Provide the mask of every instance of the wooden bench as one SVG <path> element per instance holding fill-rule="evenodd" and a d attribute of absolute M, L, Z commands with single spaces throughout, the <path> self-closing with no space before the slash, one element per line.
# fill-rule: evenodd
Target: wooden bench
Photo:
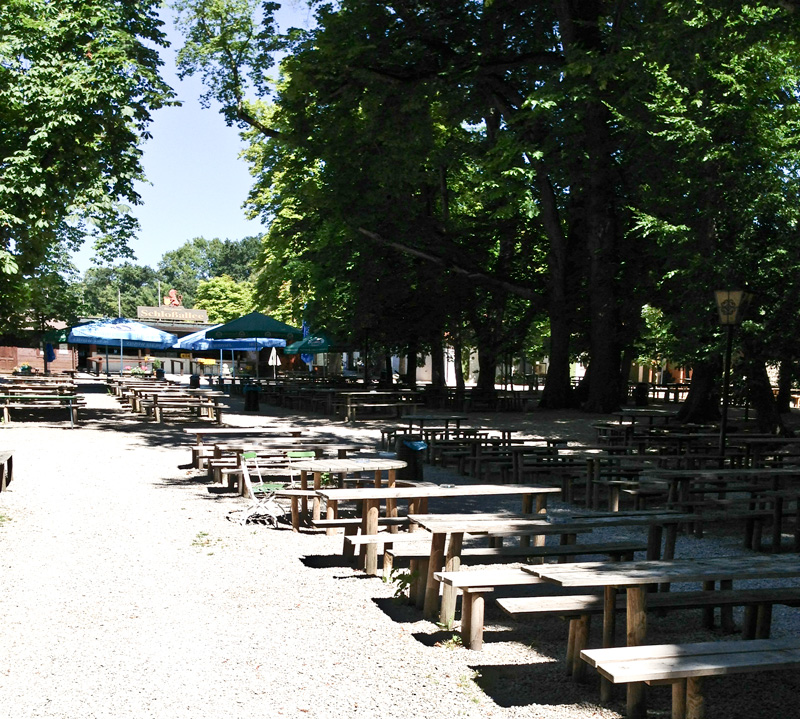
<path fill-rule="evenodd" d="M 423 404 L 403 401 L 396 402 L 382 402 L 378 403 L 368 402 L 357 402 L 346 405 L 338 405 L 338 414 L 343 414 L 346 421 L 351 422 L 356 421 L 358 412 L 365 409 L 385 409 L 389 408 L 394 410 L 390 416 L 401 417 L 404 409 L 414 410 Z"/>
<path fill-rule="evenodd" d="M 532 574 L 521 569 L 492 569 L 444 572 L 435 572 L 434 576 L 440 583 L 462 591 L 461 631 L 462 643 L 469 649 L 477 651 L 482 650 L 484 627 L 484 594 L 499 588 L 538 585 L 546 584 L 544 581 Z"/>
<path fill-rule="evenodd" d="M 712 610 L 704 612 L 704 623 L 708 629 L 713 627 L 713 608 L 746 607 L 742 634 L 746 638 L 764 638 L 769 636 L 772 605 L 777 604 L 800 606 L 800 587 L 779 587 L 775 588 L 708 591 L 659 592 L 648 594 L 647 609 L 666 611 L 697 609 Z M 596 594 L 582 595 L 502 598 L 496 600 L 499 607 L 510 616 L 518 619 L 549 615 L 561 616 L 569 619 L 569 628 L 567 654 L 567 672 L 578 680 L 583 678 L 585 667 L 579 660 L 580 653 L 585 647 L 589 632 L 591 616 L 603 613 L 603 596 Z M 722 628 L 729 633 L 735 631 L 730 613 L 722 613 Z M 624 611 L 626 607 L 626 596 L 617 596 L 617 610 Z"/>
<path fill-rule="evenodd" d="M 213 418 L 216 424 L 221 424 L 223 408 L 217 401 L 200 397 L 194 397 L 161 399 L 157 395 L 145 400 L 140 400 L 139 405 L 148 415 L 152 413 L 155 421 L 159 423 L 163 422 L 163 411 L 184 411 L 189 410 L 207 418 Z"/>
<path fill-rule="evenodd" d="M 10 423 L 10 409 L 16 409 L 30 411 L 67 408 L 69 412 L 70 423 L 73 428 L 77 422 L 78 409 L 85 406 L 85 397 L 53 392 L 49 392 L 33 394 L 12 392 L 12 393 L 0 395 L 0 404 L 3 410 L 3 422 Z"/>
<path fill-rule="evenodd" d="M 701 681 L 704 677 L 800 667 L 800 638 L 787 638 L 658 645 L 582 650 L 579 657 L 614 683 L 644 682 L 651 685 L 670 684 L 672 688 L 672 719 L 704 719 L 705 707 Z"/>

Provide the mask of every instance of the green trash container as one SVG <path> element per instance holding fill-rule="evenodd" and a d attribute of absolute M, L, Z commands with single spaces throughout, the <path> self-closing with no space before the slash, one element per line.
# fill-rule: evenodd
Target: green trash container
<path fill-rule="evenodd" d="M 421 436 L 406 435 L 397 438 L 395 446 L 395 450 L 397 459 L 406 462 L 407 466 L 398 470 L 396 475 L 398 480 L 411 481 L 415 481 L 419 482 L 423 481 L 423 463 L 427 444 L 423 441 Z"/>

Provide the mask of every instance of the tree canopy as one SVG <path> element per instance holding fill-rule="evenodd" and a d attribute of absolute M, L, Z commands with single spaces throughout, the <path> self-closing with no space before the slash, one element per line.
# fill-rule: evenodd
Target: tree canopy
<path fill-rule="evenodd" d="M 270 225 L 260 257 L 259 299 L 270 305 L 310 306 L 322 324 L 352 331 L 378 317 L 384 344 L 411 347 L 461 335 L 467 325 L 483 356 L 490 386 L 497 354 L 522 348 L 530 328 L 548 320 L 550 364 L 543 403 L 561 407 L 574 401 L 568 362 L 580 354 L 590 361 L 583 397 L 587 409 L 608 411 L 620 403 L 629 363 L 652 333 L 654 316 L 670 329 L 672 351 L 697 366 L 719 355 L 719 334 L 712 306 L 712 289 L 746 283 L 760 295 L 747 346 L 759 363 L 796 353 L 777 338 L 776 326 L 798 320 L 789 300 L 796 292 L 798 157 L 799 4 L 792 2 L 574 0 L 443 4 L 414 0 L 385 3 L 351 0 L 317 6 L 315 29 L 276 34 L 272 15 L 277 4 L 242 0 L 184 0 L 179 6 L 187 43 L 178 56 L 183 73 L 200 72 L 229 123 L 244 127 L 255 180 L 249 206 Z M 287 51 L 276 83 L 267 83 L 275 49 Z"/>
<path fill-rule="evenodd" d="M 173 91 L 160 79 L 158 48 L 166 45 L 156 0 L 120 0 L 116 2 L 51 3 L 44 0 L 7 0 L 0 15 L 0 223 L 0 270 L 7 274 L 33 272 L 58 243 L 73 250 L 89 237 L 103 258 L 131 256 L 127 243 L 137 230 L 137 223 L 127 210 L 139 201 L 133 182 L 142 178 L 140 145 L 146 138 L 152 111 L 172 101 Z"/>

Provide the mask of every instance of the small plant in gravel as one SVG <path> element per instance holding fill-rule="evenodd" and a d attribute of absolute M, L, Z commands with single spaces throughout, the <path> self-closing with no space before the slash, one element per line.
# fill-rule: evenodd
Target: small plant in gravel
<path fill-rule="evenodd" d="M 461 637 L 457 634 L 453 634 L 449 639 L 436 643 L 435 646 L 444 648 L 449 649 L 454 649 L 462 647 L 463 643 Z"/>
<path fill-rule="evenodd" d="M 205 532 L 199 532 L 192 542 L 192 546 L 201 549 L 205 549 L 220 545 L 222 540 L 220 539 L 212 539 L 209 534 Z M 213 552 L 208 552 L 209 554 L 213 554 Z"/>
<path fill-rule="evenodd" d="M 416 580 L 419 575 L 417 571 L 412 571 L 405 569 L 392 569 L 388 578 L 383 576 L 383 581 L 387 583 L 391 583 L 395 584 L 394 599 L 399 600 L 403 599 L 407 596 L 410 585 Z"/>
<path fill-rule="evenodd" d="M 0 513 L 0 525 L 8 521 L 10 521 L 10 517 L 9 517 L 6 515 Z"/>

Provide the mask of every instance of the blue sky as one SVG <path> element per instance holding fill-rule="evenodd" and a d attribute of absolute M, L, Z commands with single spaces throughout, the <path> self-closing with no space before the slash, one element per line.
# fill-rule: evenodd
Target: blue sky
<path fill-rule="evenodd" d="M 246 163 L 237 157 L 243 146 L 236 129 L 227 127 L 216 106 L 203 110 L 198 99 L 204 90 L 198 76 L 179 81 L 175 72 L 175 54 L 182 45 L 182 37 L 174 29 L 170 9 L 163 10 L 165 29 L 173 46 L 161 52 L 165 63 L 161 74 L 177 94 L 183 106 L 162 109 L 154 113 L 150 130 L 153 137 L 144 144 L 143 166 L 150 184 L 139 184 L 137 189 L 144 203 L 133 208 L 133 214 L 138 217 L 141 227 L 139 238 L 132 243 L 136 263 L 156 267 L 162 255 L 195 237 L 237 239 L 261 233 L 264 228 L 258 221 L 247 220 L 241 207 L 251 186 L 251 180 Z M 308 27 L 312 21 L 307 6 L 301 0 L 284 1 L 277 17 L 281 27 Z M 81 274 L 91 266 L 91 247 L 89 242 L 73 259 Z"/>

